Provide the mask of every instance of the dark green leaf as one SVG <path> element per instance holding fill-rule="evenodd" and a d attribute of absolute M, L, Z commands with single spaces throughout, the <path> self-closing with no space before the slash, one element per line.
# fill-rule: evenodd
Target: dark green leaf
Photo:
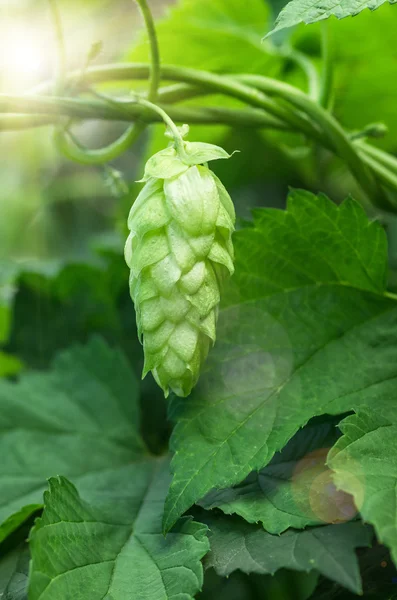
<path fill-rule="evenodd" d="M 361 575 L 363 586 L 363 595 L 366 600 L 394 600 L 397 596 L 396 581 L 397 571 L 391 559 L 388 550 L 384 546 L 375 543 L 371 548 L 361 549 L 358 554 Z M 319 582 L 316 592 L 316 600 L 357 600 L 357 596 L 337 584 L 330 584 L 329 580 L 322 578 Z"/>
<path fill-rule="evenodd" d="M 36 368 L 46 367 L 56 352 L 79 341 L 85 341 L 90 334 L 97 331 L 115 336 L 113 332 L 119 333 L 120 324 L 117 312 L 117 299 L 121 278 L 115 275 L 117 267 L 98 260 L 96 265 L 83 263 L 60 266 L 52 274 L 27 270 L 21 274 L 15 284 L 18 291 L 15 300 L 13 324 L 9 343 L 7 349 L 21 357 L 30 366 Z M 125 270 L 125 284 L 128 285 L 128 271 Z"/>
<path fill-rule="evenodd" d="M 361 593 L 361 578 L 354 549 L 358 547 L 369 546 L 373 535 L 371 529 L 358 522 L 309 528 L 303 531 L 289 530 L 279 536 L 274 536 L 264 531 L 262 527 L 249 524 L 237 517 L 216 516 L 209 512 L 205 520 L 210 529 L 210 540 L 211 550 L 205 561 L 206 567 L 213 567 L 219 575 L 226 576 L 238 569 L 246 573 L 272 574 L 282 568 L 286 568 L 303 571 L 317 570 L 328 578 L 336 581 L 347 588 L 357 593 Z"/>
<path fill-rule="evenodd" d="M 237 513 L 250 523 L 262 522 L 265 529 L 272 534 L 278 534 L 291 527 L 299 529 L 309 525 L 323 524 L 349 520 L 356 513 L 348 495 L 337 491 L 332 484 L 332 473 L 325 463 L 329 448 L 333 446 L 339 436 L 335 419 L 319 421 L 315 420 L 299 431 L 281 451 L 275 455 L 269 464 L 258 472 L 253 472 L 240 484 L 232 488 L 211 491 L 199 504 L 207 509 L 219 508 L 227 514 Z"/>
<path fill-rule="evenodd" d="M 30 558 L 28 545 L 22 542 L 19 546 L 0 558 L 0 596 L 1 600 L 27 600 L 27 591 L 29 567 L 29 562 Z"/>
<path fill-rule="evenodd" d="M 319 576 L 317 572 L 313 571 L 306 573 L 282 569 L 273 575 L 259 575 L 251 573 L 249 576 L 240 571 L 234 571 L 229 577 L 221 577 L 212 569 L 208 569 L 205 575 L 203 592 L 197 596 L 197 600 L 307 600 L 312 594 L 317 584 Z"/>
<path fill-rule="evenodd" d="M 31 535 L 32 563 L 29 598 L 33 600 L 64 600 L 69 597 L 75 600 L 167 600 L 192 599 L 202 586 L 203 573 L 200 559 L 207 553 L 209 546 L 206 527 L 187 518 L 181 519 L 165 539 L 161 531 L 162 509 L 169 482 L 169 459 L 148 459 L 127 469 L 123 479 L 119 478 L 113 487 L 103 491 L 94 481 L 90 491 L 84 495 L 91 500 L 85 501 L 80 497 L 75 487 L 64 478 L 51 479 L 49 492 L 45 493 L 45 507 L 42 518 L 38 521 Z"/>

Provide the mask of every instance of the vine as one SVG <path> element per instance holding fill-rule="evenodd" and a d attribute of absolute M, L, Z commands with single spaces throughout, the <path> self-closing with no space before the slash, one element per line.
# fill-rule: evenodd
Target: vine
<path fill-rule="evenodd" d="M 146 126 L 145 122 L 141 121 L 130 126 L 116 141 L 101 149 L 93 150 L 83 147 L 69 130 L 70 124 L 66 127 L 57 127 L 55 133 L 55 141 L 59 151 L 69 159 L 84 164 L 101 164 L 112 161 L 125 152 L 135 143 L 143 132 Z M 155 27 L 152 15 L 146 0 L 135 0 L 140 10 L 149 36 L 151 57 L 149 92 L 148 96 L 151 101 L 156 102 L 160 77 L 160 56 Z M 54 30 L 56 35 L 58 52 L 58 64 L 55 90 L 59 92 L 63 91 L 65 84 L 65 74 L 66 56 L 63 32 L 59 11 L 55 0 L 49 0 L 54 24 Z M 83 73 L 78 80 L 83 79 Z"/>
<path fill-rule="evenodd" d="M 323 51 L 324 63 L 322 81 L 316 84 L 314 67 L 307 68 L 309 59 L 294 58 L 307 73 L 310 84 L 308 93 L 279 80 L 257 75 L 218 75 L 202 70 L 161 64 L 154 22 L 146 0 L 137 0 L 149 36 L 151 55 L 151 64 L 127 63 L 89 67 L 83 72 L 66 73 L 66 56 L 59 13 L 54 0 L 50 0 L 58 47 L 58 65 L 55 81 L 56 95 L 50 93 L 54 88 L 54 81 L 44 82 L 29 93 L 21 96 L 5 95 L 0 96 L 0 128 L 4 130 L 27 128 L 54 124 L 56 128 L 55 140 L 60 151 L 70 159 L 86 164 L 103 164 L 115 159 L 133 144 L 148 124 L 163 119 L 159 114 L 148 109 L 143 100 L 154 102 L 176 122 L 235 125 L 290 131 L 303 135 L 335 154 L 345 162 L 370 201 L 381 209 L 397 212 L 397 159 L 366 142 L 365 137 L 378 137 L 382 129 L 369 127 L 359 135 L 350 135 L 327 109 L 330 103 L 332 73 L 330 52 L 327 31 L 323 30 Z M 70 120 L 66 127 L 62 122 L 64 117 L 71 119 L 90 119 L 119 120 L 132 123 L 117 141 L 104 148 L 92 150 L 82 146 L 70 131 Z M 133 81 L 149 79 L 149 90 L 147 96 L 139 95 L 129 99 L 112 99 L 99 95 L 92 86 L 111 81 Z M 245 104 L 244 108 L 228 108 L 205 106 L 179 106 L 182 101 L 215 93 L 237 99 Z M 95 99 L 81 98 L 80 94 L 89 91 Z M 159 87 L 162 81 L 174 82 L 173 86 Z M 73 95 L 65 93 L 73 87 Z"/>

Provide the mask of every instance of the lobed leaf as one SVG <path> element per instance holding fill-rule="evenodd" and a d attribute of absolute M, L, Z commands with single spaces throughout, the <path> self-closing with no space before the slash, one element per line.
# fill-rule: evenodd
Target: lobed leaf
<path fill-rule="evenodd" d="M 138 383 L 125 358 L 119 351 L 110 349 L 100 338 L 95 338 L 84 347 L 76 347 L 59 355 L 48 373 L 31 372 L 23 375 L 18 383 L 0 381 L 0 482 L 1 489 L 0 506 L 0 541 L 20 525 L 40 505 L 47 478 L 59 473 L 72 477 L 82 489 L 93 479 L 99 483 L 107 481 L 115 469 L 129 465 L 142 456 L 143 446 L 139 433 Z"/>
<path fill-rule="evenodd" d="M 188 403 L 173 400 L 169 414 L 177 422 L 172 438 L 174 477 L 166 503 L 164 527 L 167 531 L 180 515 L 214 488 L 225 488 L 240 482 L 252 471 L 263 468 L 294 434 L 314 416 L 326 413 L 337 415 L 372 403 L 387 406 L 392 402 L 397 371 L 397 307 L 396 302 L 383 294 L 387 261 L 385 236 L 380 224 L 369 222 L 360 206 L 351 199 L 338 208 L 323 196 L 318 197 L 302 192 L 293 192 L 286 211 L 268 209 L 256 212 L 254 227 L 241 230 L 235 236 L 237 262 L 234 283 L 226 296 L 229 307 L 221 311 L 217 344 L 211 355 L 208 368 Z"/>
<path fill-rule="evenodd" d="M 182 518 L 165 539 L 161 531 L 162 508 L 169 481 L 169 460 L 162 458 L 144 460 L 126 470 L 126 477 L 118 479 L 113 487 L 105 491 L 94 484 L 85 494 L 86 501 L 80 497 L 75 487 L 66 478 L 54 478 L 50 480 L 49 491 L 45 493 L 45 507 L 42 518 L 37 522 L 31 535 L 32 562 L 29 592 L 29 600 L 63 600 L 67 597 L 72 597 L 76 600 L 173 600 L 192 599 L 201 587 L 203 579 L 202 566 L 200 560 L 209 548 L 206 527 L 187 518 Z"/>

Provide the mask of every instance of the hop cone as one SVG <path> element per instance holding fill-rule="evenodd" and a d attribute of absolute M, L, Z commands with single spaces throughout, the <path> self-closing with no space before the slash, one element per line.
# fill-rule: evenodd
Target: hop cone
<path fill-rule="evenodd" d="M 181 160 L 172 146 L 153 156 L 146 165 L 144 179 L 146 183 L 131 209 L 128 224 L 130 231 L 125 250 L 126 261 L 130 269 L 130 292 L 136 308 L 138 334 L 143 341 L 145 359 L 143 378 L 150 370 L 167 397 L 170 389 L 180 396 L 187 396 L 197 382 L 201 367 L 216 337 L 216 328 L 221 284 L 225 277 L 233 273 L 233 248 L 231 238 L 234 229 L 235 217 L 233 204 L 225 188 L 217 178 L 203 163 L 216 158 L 228 158 L 228 154 L 221 148 L 208 144 L 184 142 L 186 157 Z"/>

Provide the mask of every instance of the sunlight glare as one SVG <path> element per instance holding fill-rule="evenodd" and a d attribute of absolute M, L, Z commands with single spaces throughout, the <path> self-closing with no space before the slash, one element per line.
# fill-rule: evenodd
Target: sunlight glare
<path fill-rule="evenodd" d="M 38 36 L 33 36 L 27 28 L 20 28 L 16 29 L 12 28 L 1 41 L 1 58 L 0 60 L 2 73 L 16 77 L 25 77 L 37 74 L 46 62 L 45 50 L 39 41 Z"/>

